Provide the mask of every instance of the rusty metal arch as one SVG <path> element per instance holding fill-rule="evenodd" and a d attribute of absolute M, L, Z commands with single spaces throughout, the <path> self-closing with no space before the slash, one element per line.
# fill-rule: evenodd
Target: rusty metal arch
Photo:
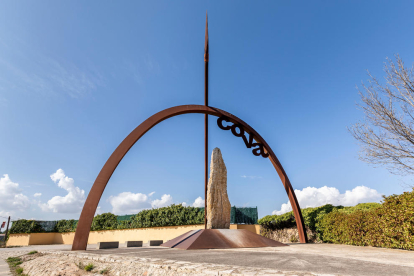
<path fill-rule="evenodd" d="M 269 156 L 268 157 L 275 168 L 284 186 L 291 204 L 295 216 L 299 234 L 300 242 L 307 243 L 307 237 L 301 212 L 298 202 L 291 184 L 286 173 L 273 151 L 266 142 L 255 130 L 242 120 L 235 116 L 229 113 L 214 107 L 199 105 L 183 105 L 166 109 L 157 113 L 150 117 L 133 130 L 122 142 L 111 155 L 101 170 L 94 183 L 89 193 L 80 216 L 73 243 L 72 250 L 86 250 L 90 229 L 99 201 L 110 178 L 120 162 L 132 146 L 147 132 L 153 127 L 159 123 L 171 117 L 184 114 L 195 113 L 212 115 L 219 117 L 226 116 L 231 122 L 241 124 L 245 131 L 254 135 L 254 139 L 258 142 L 263 144 Z"/>

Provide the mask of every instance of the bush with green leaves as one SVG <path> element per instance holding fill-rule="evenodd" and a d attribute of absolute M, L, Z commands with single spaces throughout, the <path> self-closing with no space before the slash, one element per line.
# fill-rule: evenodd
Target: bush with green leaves
<path fill-rule="evenodd" d="M 383 203 L 370 209 L 358 209 L 353 212 L 337 211 L 332 212 L 322 217 L 318 224 L 319 231 L 321 231 L 323 239 L 326 242 L 355 245 L 394 248 L 414 250 L 414 188 L 413 191 L 404 193 L 400 195 L 392 195 L 388 197 L 384 197 Z"/>
<path fill-rule="evenodd" d="M 69 232 L 73 232 L 76 230 L 77 222 L 77 221 L 73 220 L 59 220 L 56 225 L 56 228 L 57 232 L 62 233 Z"/>
<path fill-rule="evenodd" d="M 337 212 L 341 214 L 349 214 L 357 212 L 362 212 L 378 208 L 382 204 L 376 203 L 362 203 L 355 206 L 350 207 L 336 206 L 329 204 L 318 207 L 312 208 L 305 208 L 301 210 L 303 219 L 304 221 L 305 227 L 313 232 L 315 236 L 314 237 L 321 241 L 325 241 L 324 239 L 325 231 L 321 227 L 320 221 L 328 214 L 333 212 Z M 259 223 L 262 227 L 262 234 L 265 236 L 272 231 L 282 229 L 296 227 L 296 223 L 295 218 L 293 211 L 280 215 L 270 215 L 266 216 L 259 220 Z"/>
<path fill-rule="evenodd" d="M 148 227 L 174 226 L 181 225 L 204 224 L 204 210 L 199 208 L 191 207 L 185 207 L 180 204 L 176 205 L 171 205 L 171 206 L 154 209 L 144 210 L 133 216 L 127 221 L 121 221 L 118 226 L 118 229 L 143 228 Z"/>
<path fill-rule="evenodd" d="M 117 229 L 118 223 L 116 215 L 115 215 L 111 213 L 104 213 L 94 217 L 91 228 L 92 231 L 107 230 L 112 230 Z"/>
<path fill-rule="evenodd" d="M 90 263 L 84 267 L 84 270 L 87 271 L 92 271 L 95 266 L 91 263 Z"/>
<path fill-rule="evenodd" d="M 295 217 L 293 211 L 280 215 L 269 215 L 262 218 L 258 222 L 262 227 L 266 229 L 273 230 L 288 228 L 295 227 L 296 225 Z M 334 206 L 329 204 L 318 207 L 301 209 L 304 222 L 305 226 L 314 232 L 316 229 L 316 225 L 319 214 L 324 214 L 332 212 L 332 210 L 345 208 L 342 206 Z"/>
<path fill-rule="evenodd" d="M 44 232 L 43 228 L 41 226 L 38 222 L 33 220 L 29 220 L 22 219 L 20 220 L 14 221 L 10 229 L 10 234 L 29 233 L 39 233 Z"/>

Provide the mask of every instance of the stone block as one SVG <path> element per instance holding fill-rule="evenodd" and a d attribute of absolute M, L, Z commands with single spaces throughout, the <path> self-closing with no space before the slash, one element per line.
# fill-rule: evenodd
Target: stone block
<path fill-rule="evenodd" d="M 159 245 L 163 244 L 163 240 L 150 240 L 149 243 L 150 246 L 161 246 Z"/>
<path fill-rule="evenodd" d="M 119 248 L 119 242 L 99 242 L 97 246 L 98 249 L 104 249 Z"/>
<path fill-rule="evenodd" d="M 143 241 L 127 241 L 127 242 L 126 246 L 129 247 L 142 247 L 143 245 Z"/>
<path fill-rule="evenodd" d="M 230 229 L 231 207 L 227 192 L 227 172 L 226 168 L 221 152 L 219 148 L 214 148 L 211 158 L 210 169 L 210 177 L 208 182 L 207 197 L 207 229 Z"/>

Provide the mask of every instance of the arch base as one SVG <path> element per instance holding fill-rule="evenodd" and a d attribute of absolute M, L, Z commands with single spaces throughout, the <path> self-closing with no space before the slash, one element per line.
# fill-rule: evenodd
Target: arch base
<path fill-rule="evenodd" d="M 162 244 L 161 246 L 186 250 L 205 249 L 218 249 L 241 248 L 271 247 L 287 246 L 287 245 L 259 235 L 244 229 L 203 229 L 199 230 L 192 230 L 174 239 Z"/>

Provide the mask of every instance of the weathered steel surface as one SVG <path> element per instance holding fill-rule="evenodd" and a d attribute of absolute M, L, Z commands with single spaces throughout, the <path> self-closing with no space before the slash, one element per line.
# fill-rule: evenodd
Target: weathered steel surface
<path fill-rule="evenodd" d="M 265 152 L 263 143 L 253 143 L 253 141 L 257 139 L 255 139 L 253 134 L 251 132 L 249 135 L 249 140 L 247 140 L 243 126 L 238 124 L 228 125 L 224 126 L 223 122 L 228 122 L 229 124 L 230 120 L 224 116 L 223 116 L 217 119 L 217 123 L 220 129 L 225 130 L 231 130 L 232 134 L 237 137 L 242 137 L 243 140 L 247 148 L 258 147 L 254 149 L 253 148 L 252 153 L 256 156 L 263 156 L 261 157 L 266 158 L 270 155 L 269 154 Z"/>
<path fill-rule="evenodd" d="M 287 246 L 287 245 L 264 237 L 243 229 L 203 229 L 201 230 L 191 231 L 175 239 L 161 245 L 162 246 L 187 250 L 202 249 L 216 249 L 239 248 L 269 247 Z"/>
<path fill-rule="evenodd" d="M 235 116 L 227 112 L 214 107 L 199 105 L 183 105 L 166 109 L 157 113 L 150 117 L 142 123 L 129 134 L 116 149 L 109 158 L 101 170 L 94 183 L 89 193 L 83 208 L 76 231 L 74 240 L 72 250 L 86 250 L 91 224 L 99 202 L 106 186 L 113 173 L 122 159 L 132 146 L 147 132 L 153 127 L 159 123 L 169 118 L 180 115 L 194 113 L 203 114 L 207 114 L 219 117 L 226 116 L 232 123 L 236 123 L 242 125 L 245 132 L 252 134 L 256 141 L 263 144 L 265 151 L 269 154 L 269 158 L 276 170 L 284 186 L 291 204 L 295 216 L 299 234 L 300 242 L 307 243 L 307 238 L 300 208 L 292 186 L 285 171 L 273 151 L 266 142 L 255 130 L 242 120 Z"/>
<path fill-rule="evenodd" d="M 205 206 L 204 210 L 205 210 L 204 218 L 205 230 L 207 227 L 207 200 L 208 178 L 208 114 L 205 114 L 204 117 L 205 140 L 204 151 L 204 159 L 205 163 L 204 167 L 205 173 Z M 209 54 L 208 31 L 208 22 L 207 11 L 206 13 L 206 18 L 205 41 L 204 58 L 205 66 L 205 71 L 204 69 L 205 76 L 204 103 L 205 106 L 208 106 L 208 72 Z"/>
<path fill-rule="evenodd" d="M 178 244 L 182 242 L 198 232 L 202 230 L 199 229 L 197 230 L 192 230 L 181 235 L 177 237 L 162 244 L 161 246 L 169 247 L 173 248 Z"/>

